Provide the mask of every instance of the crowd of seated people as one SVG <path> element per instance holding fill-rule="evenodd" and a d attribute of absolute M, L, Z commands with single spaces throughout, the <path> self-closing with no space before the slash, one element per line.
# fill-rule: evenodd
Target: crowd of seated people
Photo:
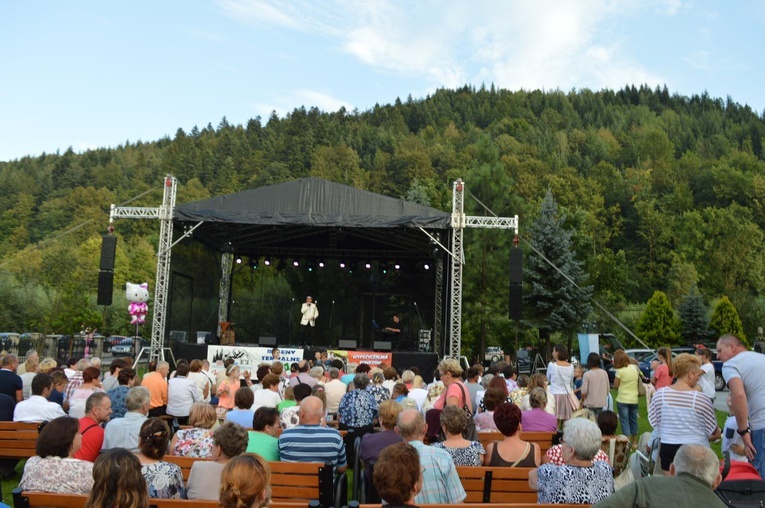
<path fill-rule="evenodd" d="M 256 382 L 251 384 L 249 372 L 229 361 L 220 380 L 203 361 L 180 362 L 172 375 L 164 361 L 154 365 L 146 385 L 124 359 L 114 359 L 105 380 L 89 360 L 72 362 L 67 384 L 54 382 L 66 373 L 54 366 L 49 374 L 40 373 L 35 361 L 24 362 L 27 372 L 32 371 L 29 400 L 16 403 L 18 421 L 50 421 L 39 436 L 35 457 L 27 461 L 20 484 L 23 489 L 90 494 L 90 505 L 145 506 L 144 496 L 120 492 L 113 485 L 114 468 L 137 470 L 141 474 L 129 480 L 149 497 L 204 499 L 236 504 L 225 485 L 241 485 L 243 471 L 256 472 L 261 480 L 268 472 L 268 461 L 320 461 L 331 465 L 340 474 L 353 463 L 352 439 L 344 441 L 338 429 L 362 437 L 360 459 L 371 474 L 366 477 L 389 505 L 463 502 L 465 494 L 454 467 L 477 466 L 530 468 L 529 487 L 538 491 L 539 502 L 596 504 L 613 496 L 614 478 L 626 470 L 630 452 L 630 438 L 617 433 L 619 420 L 615 412 L 596 407 L 570 413 L 553 409 L 564 397 L 551 397 L 545 375 L 517 378 L 511 365 L 472 366 L 468 383 L 459 362 L 448 358 L 439 363 L 432 383 L 426 386 L 416 367 L 400 373 L 388 365 L 375 367 L 304 361 L 286 369 L 279 363 L 258 366 Z M 678 379 L 666 388 L 652 409 L 654 421 L 669 413 L 673 397 L 691 400 L 707 397 L 694 386 L 700 370 L 694 357 L 674 361 Z M 523 441 L 522 432 L 555 432 L 561 419 L 563 440 L 543 454 L 538 443 Z M 186 483 L 178 466 L 162 459 L 168 454 L 198 458 Z M 238 494 L 258 506 L 269 501 L 267 482 L 265 487 L 249 486 Z M 478 431 L 499 432 L 503 437 L 484 446 L 469 431 L 474 422 Z M 665 474 L 672 475 L 672 457 L 687 442 L 668 442 Z M 705 419 L 703 431 L 707 442 L 720 431 Z M 597 392 L 586 371 L 587 405 L 596 404 L 591 394 Z M 387 475 L 404 474 L 409 469 L 407 481 L 390 483 Z M 49 400 L 55 391 L 63 392 L 63 406 Z M 625 390 L 632 371 L 619 373 Z M 413 457 L 425 471 L 415 474 Z M 397 467 L 380 467 L 392 459 Z M 603 375 L 591 361 L 593 374 Z M 93 451 L 93 442 L 100 437 L 99 446 Z M 88 453 L 81 451 L 87 437 Z M 149 416 L 161 410 L 161 418 Z"/>

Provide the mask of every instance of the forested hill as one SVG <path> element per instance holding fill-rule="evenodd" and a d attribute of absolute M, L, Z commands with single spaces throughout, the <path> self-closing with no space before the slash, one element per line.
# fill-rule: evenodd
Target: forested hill
<path fill-rule="evenodd" d="M 618 91 L 535 92 L 483 89 L 440 90 L 423 100 L 406 100 L 360 112 L 295 109 L 284 118 L 253 119 L 243 126 L 222 122 L 154 142 L 130 143 L 115 148 L 28 157 L 0 165 L 0 328 L 53 330 L 83 319 L 101 319 L 94 300 L 100 234 L 106 230 L 109 203 L 122 203 L 160 185 L 165 174 L 174 174 L 182 184 L 178 197 L 181 203 L 306 176 L 314 176 L 450 210 L 452 180 L 464 178 L 468 191 L 499 215 L 520 215 L 521 234 L 538 213 L 541 200 L 549 188 L 572 232 L 577 255 L 595 289 L 595 297 L 614 311 L 634 303 L 645 303 L 655 290 L 665 291 L 675 306 L 696 285 L 708 304 L 726 294 L 735 304 L 750 335 L 765 322 L 765 258 L 761 253 L 765 223 L 765 120 L 747 106 L 705 95 L 689 97 L 672 95 L 665 89 L 630 86 Z M 496 233 L 477 232 L 466 236 L 466 291 L 475 293 L 466 304 L 464 329 L 500 325 L 485 316 L 506 316 L 505 277 L 496 271 L 506 267 L 506 241 L 493 239 Z M 153 282 L 156 224 L 126 220 L 117 227 L 120 238 L 115 287 L 128 280 Z M 157 190 L 129 203 L 133 206 L 157 206 L 162 192 Z M 487 213 L 470 196 L 465 202 L 471 214 Z M 81 227 L 61 238 L 51 239 L 77 226 Z"/>

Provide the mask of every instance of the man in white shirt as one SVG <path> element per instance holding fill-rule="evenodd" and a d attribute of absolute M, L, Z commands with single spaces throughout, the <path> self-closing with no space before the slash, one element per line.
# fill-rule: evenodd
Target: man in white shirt
<path fill-rule="evenodd" d="M 53 388 L 53 380 L 50 375 L 42 373 L 37 373 L 33 379 L 32 384 L 32 394 L 29 399 L 18 403 L 15 408 L 14 413 L 14 422 L 46 422 L 61 416 L 67 416 L 59 404 L 49 401 L 48 399 Z"/>
<path fill-rule="evenodd" d="M 130 389 L 127 395 L 125 403 L 127 412 L 123 418 L 112 419 L 105 428 L 104 439 L 102 447 L 103 450 L 115 448 L 125 448 L 134 453 L 139 453 L 139 435 L 142 424 L 147 420 L 147 416 L 150 406 L 150 394 L 146 388 L 138 386 Z"/>
<path fill-rule="evenodd" d="M 175 416 L 179 425 L 187 425 L 191 406 L 194 402 L 202 402 L 196 384 L 191 380 L 187 378 L 189 371 L 189 364 L 186 362 L 179 362 L 176 371 L 176 376 L 169 380 L 168 385 L 168 402 L 166 412 L 169 415 Z"/>

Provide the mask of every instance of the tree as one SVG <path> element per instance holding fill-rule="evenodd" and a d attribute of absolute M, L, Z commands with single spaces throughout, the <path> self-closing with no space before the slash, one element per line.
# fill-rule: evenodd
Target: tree
<path fill-rule="evenodd" d="M 689 293 L 684 297 L 678 308 L 678 312 L 681 324 L 681 335 L 685 343 L 690 344 L 698 344 L 710 337 L 708 312 L 701 296 L 694 286 Z"/>
<path fill-rule="evenodd" d="M 727 296 L 723 296 L 716 304 L 712 312 L 710 320 L 710 327 L 716 334 L 719 337 L 725 334 L 732 334 L 741 339 L 744 343 L 748 345 L 747 339 L 744 333 L 742 323 L 735 307 Z"/>
<path fill-rule="evenodd" d="M 550 330 L 568 333 L 570 342 L 573 333 L 592 310 L 589 300 L 593 292 L 593 286 L 586 284 L 586 276 L 582 268 L 582 263 L 574 258 L 572 246 L 572 232 L 563 228 L 565 216 L 559 214 L 557 206 L 549 189 L 541 204 L 539 214 L 529 229 L 531 237 L 530 242 L 533 251 L 525 257 L 524 270 L 524 292 L 523 296 L 524 310 L 529 316 L 528 321 L 540 328 L 540 337 L 545 339 L 548 352 L 550 351 Z M 569 279 L 578 285 L 580 289 L 576 288 Z M 549 262 L 542 258 L 542 254 Z"/>
<path fill-rule="evenodd" d="M 665 293 L 660 291 L 655 291 L 652 297 L 648 300 L 647 305 L 637 324 L 636 330 L 641 339 L 652 347 L 667 346 L 675 346 L 680 345 L 680 323 L 675 314 L 673 309 Z"/>

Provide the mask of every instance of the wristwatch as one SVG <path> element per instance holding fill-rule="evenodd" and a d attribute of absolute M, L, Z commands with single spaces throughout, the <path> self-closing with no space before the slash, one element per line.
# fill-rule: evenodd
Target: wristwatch
<path fill-rule="evenodd" d="M 751 429 L 748 425 L 747 428 L 743 430 L 737 430 L 737 433 L 741 436 L 743 436 L 751 432 Z"/>

